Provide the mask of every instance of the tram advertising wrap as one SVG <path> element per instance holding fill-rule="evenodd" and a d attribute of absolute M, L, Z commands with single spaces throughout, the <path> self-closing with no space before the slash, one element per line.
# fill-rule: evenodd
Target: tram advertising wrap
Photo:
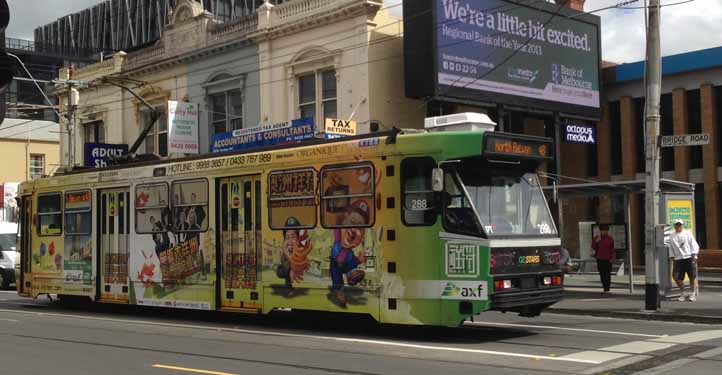
<path fill-rule="evenodd" d="M 450 98 L 529 106 L 578 114 L 597 115 L 600 107 L 600 50 L 598 17 L 587 15 L 580 16 L 577 12 L 548 4 L 523 5 L 507 0 L 421 0 L 417 2 L 405 2 L 406 25 L 412 28 L 404 35 L 409 42 L 406 51 L 407 67 L 418 80 L 419 73 L 436 83 L 433 87 L 420 88 L 408 82 L 407 95 L 414 97 L 433 96 L 441 99 Z M 429 64 L 418 64 L 419 55 L 410 48 L 434 48 L 427 55 Z M 423 38 L 413 31 L 419 31 L 434 34 L 426 36 L 426 43 L 418 42 Z M 425 14 L 433 15 L 417 21 L 413 16 Z"/>

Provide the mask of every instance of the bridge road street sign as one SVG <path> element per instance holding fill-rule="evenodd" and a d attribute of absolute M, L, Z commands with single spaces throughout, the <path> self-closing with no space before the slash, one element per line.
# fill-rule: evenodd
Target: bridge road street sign
<path fill-rule="evenodd" d="M 710 138 L 709 134 L 701 134 L 691 134 L 679 135 L 661 136 L 661 147 L 670 147 L 691 146 L 695 146 L 706 145 L 710 143 Z"/>

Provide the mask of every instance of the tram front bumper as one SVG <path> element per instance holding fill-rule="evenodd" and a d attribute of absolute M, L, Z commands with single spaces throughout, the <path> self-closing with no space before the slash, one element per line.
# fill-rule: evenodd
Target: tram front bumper
<path fill-rule="evenodd" d="M 517 277 L 513 279 L 513 287 L 507 290 L 498 290 L 491 294 L 491 309 L 506 312 L 508 311 L 517 312 L 521 315 L 531 317 L 540 315 L 541 311 L 545 308 L 558 302 L 563 299 L 563 284 L 557 285 L 545 285 L 536 281 L 543 279 L 543 276 L 535 277 Z"/>

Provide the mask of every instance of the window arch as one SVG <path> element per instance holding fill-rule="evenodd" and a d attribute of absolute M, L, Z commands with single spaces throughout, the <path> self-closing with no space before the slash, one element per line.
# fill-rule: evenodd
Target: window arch
<path fill-rule="evenodd" d="M 206 109 L 208 113 L 208 118 L 211 137 L 216 134 L 244 128 L 245 97 L 244 99 L 245 75 L 234 75 L 228 72 L 218 72 L 210 76 L 205 86 L 206 92 Z"/>
<path fill-rule="evenodd" d="M 326 118 L 338 118 L 338 98 L 337 89 L 339 78 L 338 68 L 340 57 L 340 52 L 326 49 L 320 46 L 310 46 L 298 52 L 293 58 L 288 71 L 289 79 L 291 79 L 291 102 L 296 104 L 295 114 L 302 118 L 306 117 L 313 118 L 317 124 L 323 124 Z"/>
<path fill-rule="evenodd" d="M 169 92 L 154 87 L 141 91 L 139 95 L 145 99 L 155 110 L 161 113 L 154 125 L 146 135 L 141 148 L 145 153 L 150 154 L 154 153 L 163 156 L 168 156 L 168 135 L 167 104 L 171 97 Z M 138 100 L 133 100 L 136 107 L 136 116 L 139 129 L 140 133 L 152 119 L 152 114 L 151 110 Z"/>

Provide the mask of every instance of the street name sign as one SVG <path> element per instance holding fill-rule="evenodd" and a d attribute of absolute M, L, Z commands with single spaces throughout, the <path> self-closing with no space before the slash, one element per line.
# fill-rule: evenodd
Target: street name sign
<path fill-rule="evenodd" d="M 695 146 L 706 145 L 710 143 L 710 138 L 709 134 L 684 134 L 686 135 L 681 135 L 661 136 L 661 147 L 670 147 L 691 146 Z"/>

